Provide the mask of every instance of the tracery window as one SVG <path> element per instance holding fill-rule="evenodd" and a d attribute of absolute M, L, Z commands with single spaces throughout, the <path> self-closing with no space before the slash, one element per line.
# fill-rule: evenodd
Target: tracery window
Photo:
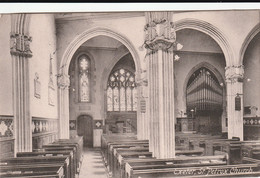
<path fill-rule="evenodd" d="M 83 102 L 90 102 L 90 59 L 85 55 L 83 55 L 79 57 L 79 90 L 80 101 Z"/>
<path fill-rule="evenodd" d="M 137 109 L 137 99 L 136 90 L 135 75 L 130 71 L 126 69 L 121 68 L 119 69 L 114 71 L 110 74 L 107 85 L 107 110 L 110 111 L 136 111 Z"/>

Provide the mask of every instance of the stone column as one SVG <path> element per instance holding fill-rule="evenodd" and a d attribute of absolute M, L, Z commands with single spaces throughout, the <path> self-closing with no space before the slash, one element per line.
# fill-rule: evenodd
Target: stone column
<path fill-rule="evenodd" d="M 64 74 L 60 74 L 57 79 L 58 85 L 58 93 L 59 101 L 58 105 L 59 131 L 59 138 L 64 139 L 68 139 L 69 137 L 69 93 L 68 88 L 70 84 L 70 82 L 69 75 Z"/>
<path fill-rule="evenodd" d="M 233 137 L 239 137 L 241 141 L 242 139 L 243 141 L 243 86 L 244 66 L 242 65 L 238 66 L 228 66 L 225 68 L 226 72 L 225 72 L 227 87 L 227 107 L 228 127 L 228 138 L 230 139 Z M 240 109 L 236 109 L 235 106 L 235 98 L 240 96 L 241 100 L 241 104 Z"/>
<path fill-rule="evenodd" d="M 175 121 L 174 112 L 174 52 L 173 52 L 176 46 L 176 35 L 173 23 L 172 22 L 172 12 L 148 12 L 146 13 L 145 40 L 145 48 L 147 49 L 148 77 L 148 117 L 150 126 L 149 141 L 149 147 L 153 154 L 157 158 L 171 158 L 175 157 L 175 128 L 174 119 Z"/>
<path fill-rule="evenodd" d="M 29 60 L 32 56 L 32 52 L 30 48 L 31 37 L 18 32 L 11 32 L 10 39 L 10 52 L 12 57 L 13 87 L 14 112 L 15 144 L 15 153 L 17 152 L 32 151 L 32 137 L 31 124 L 30 105 L 30 101 L 29 78 Z"/>
<path fill-rule="evenodd" d="M 138 98 L 137 117 L 137 138 L 140 140 L 148 140 L 149 138 L 149 121 L 147 112 L 147 106 L 148 94 L 147 92 L 148 90 L 146 70 L 142 70 L 140 73 L 140 77 L 136 79 L 137 86 L 138 92 Z"/>

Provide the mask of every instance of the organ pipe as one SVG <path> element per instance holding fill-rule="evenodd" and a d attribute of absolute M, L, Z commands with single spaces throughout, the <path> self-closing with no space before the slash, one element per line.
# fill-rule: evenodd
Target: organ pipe
<path fill-rule="evenodd" d="M 223 90 L 219 83 L 219 82 L 212 72 L 206 68 L 200 68 L 199 70 L 195 71 L 195 72 L 190 78 L 187 85 L 187 92 L 186 90 L 187 97 L 186 102 L 187 100 L 187 109 L 191 110 L 197 108 L 197 110 L 202 111 L 208 111 L 217 109 L 217 110 L 221 109 L 222 105 L 223 95 Z"/>

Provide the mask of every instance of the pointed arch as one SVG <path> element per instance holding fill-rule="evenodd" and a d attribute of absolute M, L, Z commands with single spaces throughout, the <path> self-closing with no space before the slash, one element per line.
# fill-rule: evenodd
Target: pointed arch
<path fill-rule="evenodd" d="M 64 74 L 68 74 L 68 72 L 69 64 L 72 59 L 73 55 L 76 51 L 83 43 L 92 38 L 98 36 L 102 35 L 110 37 L 115 39 L 122 43 L 129 51 L 133 57 L 137 71 L 139 71 L 140 67 L 140 61 L 139 56 L 134 46 L 126 37 L 119 33 L 111 29 L 102 27 L 96 27 L 87 30 L 76 37 L 69 45 L 65 51 L 61 60 L 60 66 L 59 66 L 62 71 L 60 71 Z"/>
<path fill-rule="evenodd" d="M 200 63 L 191 69 L 187 76 L 186 76 L 183 86 L 183 91 L 186 91 L 187 89 L 187 85 L 190 78 L 194 72 L 203 67 L 204 67 L 210 70 L 216 77 L 219 82 L 220 84 L 221 82 L 223 86 L 222 86 L 224 90 L 223 89 L 223 94 L 224 96 L 226 92 L 225 87 L 226 89 L 225 85 L 225 81 L 222 76 L 220 72 L 212 65 L 207 62 L 202 62 Z M 183 100 L 186 101 L 186 92 L 184 92 L 183 95 Z"/>
<path fill-rule="evenodd" d="M 224 33 L 219 30 L 218 28 L 211 24 L 202 20 L 187 18 L 188 19 L 183 19 L 176 22 L 175 23 L 176 27 L 176 31 L 184 29 L 192 29 L 200 31 L 208 35 L 215 40 L 222 50 L 224 54 L 226 63 L 226 66 L 229 66 L 233 64 L 234 53 L 233 50 L 230 45 L 227 38 L 224 34 Z"/>
<path fill-rule="evenodd" d="M 252 40 L 260 31 L 260 23 L 259 23 L 255 25 L 253 29 L 249 32 L 243 43 L 241 47 L 240 52 L 239 64 L 243 64 L 244 56 L 244 55 L 249 44 Z"/>

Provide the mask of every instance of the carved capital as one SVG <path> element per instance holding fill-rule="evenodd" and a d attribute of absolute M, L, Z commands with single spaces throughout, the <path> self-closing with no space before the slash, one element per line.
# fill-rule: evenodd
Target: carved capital
<path fill-rule="evenodd" d="M 30 49 L 30 42 L 32 42 L 32 38 L 29 36 L 24 35 L 15 33 L 12 33 L 10 36 L 10 51 L 11 55 L 26 57 L 32 57 L 32 51 Z"/>
<path fill-rule="evenodd" d="M 225 73 L 226 81 L 232 83 L 239 82 L 243 82 L 244 72 L 244 66 L 242 65 L 238 66 L 234 66 L 234 65 L 232 66 L 227 66 L 225 69 Z"/>
<path fill-rule="evenodd" d="M 157 51 L 157 50 L 161 49 L 166 51 L 175 49 L 176 45 L 176 33 L 175 29 L 174 24 L 166 19 L 163 19 L 159 21 L 153 21 L 146 25 L 144 30 L 145 32 L 145 43 L 144 41 L 145 48 L 149 49 L 153 51 Z"/>
<path fill-rule="evenodd" d="M 57 83 L 59 88 L 64 89 L 68 89 L 68 88 L 70 84 L 70 82 L 69 75 L 63 74 L 61 74 L 57 76 Z"/>

